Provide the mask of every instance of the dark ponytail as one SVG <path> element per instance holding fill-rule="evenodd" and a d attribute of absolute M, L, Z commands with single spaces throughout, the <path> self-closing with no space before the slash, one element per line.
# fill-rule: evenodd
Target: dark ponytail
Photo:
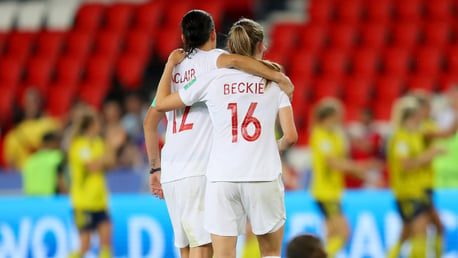
<path fill-rule="evenodd" d="M 215 28 L 214 22 L 212 16 L 208 13 L 202 10 L 192 10 L 185 14 L 181 22 L 181 27 L 184 38 L 184 49 L 187 55 L 191 53 L 197 48 L 202 46 L 209 40 L 211 33 Z"/>

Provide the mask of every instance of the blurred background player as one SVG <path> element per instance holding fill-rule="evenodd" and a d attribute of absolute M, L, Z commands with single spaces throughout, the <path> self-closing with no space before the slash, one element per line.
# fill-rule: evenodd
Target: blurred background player
<path fill-rule="evenodd" d="M 66 163 L 65 154 L 60 147 L 61 138 L 57 132 L 48 132 L 43 137 L 40 149 L 34 153 L 26 160 L 23 171 L 23 191 L 25 195 L 49 196 L 67 193 L 67 186 L 64 173 Z"/>
<path fill-rule="evenodd" d="M 205 174 L 211 147 L 212 129 L 210 118 L 206 107 L 202 104 L 196 104 L 183 110 L 178 110 L 167 113 L 168 126 L 166 139 L 161 158 L 159 158 L 158 135 L 158 126 L 164 115 L 156 110 L 153 103 L 144 122 L 144 128 L 145 138 L 151 171 L 150 182 L 152 193 L 162 198 L 162 191 L 165 190 L 165 197 L 175 234 L 175 245 L 180 248 L 182 257 L 206 257 L 211 255 L 210 237 L 202 227 L 202 216 L 203 210 L 196 206 L 203 202 L 205 191 Z M 288 78 L 279 72 L 271 69 L 252 58 L 225 54 L 222 50 L 216 49 L 216 35 L 213 20 L 210 14 L 200 10 L 192 10 L 183 17 L 181 25 L 183 42 L 186 55 L 185 60 L 175 67 L 173 73 L 172 86 L 175 91 L 193 83 L 197 77 L 219 67 L 236 67 L 275 80 L 283 82 L 286 89 L 293 88 Z M 183 147 L 187 146 L 187 154 L 182 153 Z M 183 223 L 188 224 L 189 229 L 183 228 Z M 188 186 L 185 191 L 183 184 Z M 163 187 L 161 191 L 161 182 Z"/>
<path fill-rule="evenodd" d="M 281 163 L 279 154 L 293 145 L 298 140 L 289 99 L 285 93 L 281 91 L 277 85 L 270 85 L 260 78 L 237 70 L 222 69 L 214 71 L 206 76 L 198 77 L 195 83 L 170 96 L 170 79 L 172 75 L 172 68 L 167 64 L 158 89 L 156 107 L 160 110 L 169 110 L 202 101 L 207 105 L 215 132 L 207 174 L 208 179 L 205 206 L 210 208 L 205 210 L 205 227 L 211 234 L 215 257 L 224 258 L 235 258 L 237 237 L 245 232 L 247 219 L 251 221 L 253 233 L 257 236 L 262 257 L 280 257 L 284 228 L 285 215 L 284 204 L 284 189 L 281 179 Z M 263 29 L 258 23 L 248 19 L 241 19 L 233 25 L 229 33 L 229 48 L 232 53 L 262 58 L 264 34 Z M 278 113 L 284 136 L 275 143 L 275 121 Z M 239 137 L 238 110 L 248 110 L 242 123 Z M 229 90 L 226 86 L 228 81 L 239 86 Z M 278 65 L 264 61 L 267 66 L 281 70 Z M 248 91 L 248 85 L 252 85 L 251 91 Z"/>
<path fill-rule="evenodd" d="M 321 242 L 319 238 L 311 235 L 299 235 L 292 239 L 287 245 L 286 258 L 327 258 L 327 255 Z"/>
<path fill-rule="evenodd" d="M 399 211 L 403 221 L 403 229 L 399 240 L 387 255 L 391 258 L 398 257 L 403 241 L 410 239 L 412 246 L 410 257 L 421 258 L 426 256 L 426 232 L 430 214 L 427 194 L 425 192 L 424 175 L 432 172 L 428 170 L 434 157 L 444 153 L 443 149 L 433 146 L 426 146 L 422 128 L 422 117 L 419 102 L 413 97 L 409 96 L 398 99 L 393 108 L 392 117 L 392 122 L 395 129 L 394 133 L 389 142 L 388 149 L 388 162 L 390 177 L 390 183 L 396 198 Z M 437 241 L 442 241 L 439 234 L 436 242 L 436 252 L 440 253 L 441 245 Z"/>
<path fill-rule="evenodd" d="M 125 138 L 114 132 L 107 135 L 105 141 L 101 136 L 101 125 L 100 118 L 93 112 L 88 112 L 81 115 L 80 119 L 75 126 L 73 138 L 70 147 L 68 160 L 69 161 L 71 180 L 71 189 L 70 194 L 73 207 L 76 225 L 79 231 L 80 241 L 80 250 L 70 256 L 74 258 L 84 257 L 85 253 L 89 250 L 91 232 L 97 229 L 100 239 L 100 258 L 107 258 L 112 257 L 111 250 L 111 224 L 108 212 L 108 192 L 104 177 L 104 172 L 108 169 L 112 168 L 116 163 L 116 153 L 123 142 Z"/>
<path fill-rule="evenodd" d="M 327 244 L 326 249 L 329 257 L 335 257 L 336 253 L 344 247 L 349 236 L 350 232 L 348 225 L 341 208 L 341 197 L 345 187 L 344 178 L 345 173 L 350 173 L 354 176 L 364 180 L 367 171 L 379 168 L 378 162 L 372 160 L 366 161 L 353 161 L 347 157 L 347 148 L 341 124 L 342 108 L 338 100 L 334 99 L 324 99 L 317 104 L 314 113 L 314 123 L 310 138 L 310 145 L 312 153 L 312 167 L 313 173 L 312 178 L 311 193 L 325 217 L 326 225 Z"/>

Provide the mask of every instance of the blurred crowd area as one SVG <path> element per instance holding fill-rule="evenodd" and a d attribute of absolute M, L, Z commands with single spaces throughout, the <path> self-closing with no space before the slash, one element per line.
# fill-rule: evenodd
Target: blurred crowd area
<path fill-rule="evenodd" d="M 148 169 L 143 136 L 143 118 L 151 103 L 164 63 L 169 52 L 180 45 L 178 22 L 186 10 L 197 7 L 211 10 L 219 33 L 218 47 L 225 48 L 224 34 L 233 22 L 242 16 L 262 19 L 265 25 L 269 50 L 265 57 L 282 64 L 296 86 L 293 104 L 300 139 L 296 147 L 283 155 L 283 176 L 287 190 L 307 189 L 311 177 L 310 164 L 311 154 L 307 147 L 314 105 L 322 97 L 334 97 L 342 100 L 344 113 L 348 114 L 342 124 L 347 140 L 348 157 L 355 160 L 375 159 L 385 161 L 386 145 L 392 131 L 389 120 L 392 104 L 402 95 L 421 88 L 431 94 L 431 116 L 443 130 L 452 125 L 458 111 L 458 91 L 454 85 L 456 81 L 456 50 L 456 27 L 458 4 L 455 0 L 426 1 L 417 0 L 343 1 L 325 0 L 303 1 L 299 0 L 269 1 L 180 1 L 171 9 L 167 1 L 83 1 L 71 0 L 75 7 L 69 23 L 57 24 L 49 17 L 70 5 L 57 0 L 38 1 L 0 1 L 10 8 L 32 2 L 35 9 L 41 2 L 55 6 L 34 25 L 34 12 L 15 11 L 14 22 L 0 24 L 1 28 L 12 26 L 11 31 L 0 33 L 1 65 L 0 78 L 1 100 L 0 174 L 8 175 L 20 173 L 29 156 L 40 149 L 43 136 L 52 130 L 62 135 L 61 150 L 67 152 L 73 124 L 81 112 L 88 108 L 95 109 L 103 120 L 103 135 L 128 135 L 118 155 L 117 166 L 127 173 L 138 171 L 147 176 Z M 436 187 L 458 187 L 458 167 L 453 160 L 458 154 L 458 136 L 442 141 L 448 148 L 448 154 L 434 162 L 436 170 Z M 348 176 L 346 182 L 348 188 L 387 188 L 389 172 L 385 169 L 370 171 L 364 181 Z M 48 76 L 41 81 L 41 76 L 33 78 L 33 64 L 49 64 Z M 435 59 L 425 65 L 415 57 L 416 51 L 424 48 Z M 40 46 L 47 36 L 56 43 L 48 48 Z M 116 36 L 120 43 L 109 47 L 105 42 L 113 42 L 111 36 Z M 8 68 L 17 66 L 21 71 L 17 77 Z M 440 30 L 427 29 L 436 24 L 443 25 Z M 142 40 L 151 41 L 151 44 L 134 44 Z M 166 124 L 164 120 L 159 131 L 163 134 Z M 33 26 L 24 32 L 20 26 Z M 109 70 L 99 66 L 110 64 Z M 77 71 L 74 80 L 72 74 L 71 69 Z M 137 70 L 123 68 L 131 68 L 138 64 Z M 1 8 L 6 14 L 10 9 Z M 397 55 L 384 55 L 393 52 Z"/>

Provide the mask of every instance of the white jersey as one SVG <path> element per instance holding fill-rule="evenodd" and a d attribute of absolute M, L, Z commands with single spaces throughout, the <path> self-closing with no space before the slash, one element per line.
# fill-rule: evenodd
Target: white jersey
<path fill-rule="evenodd" d="M 208 166 L 207 177 L 210 182 L 241 182 L 272 181 L 278 178 L 281 173 L 282 168 L 275 135 L 275 123 L 279 108 L 287 107 L 291 105 L 287 96 L 280 89 L 276 83 L 272 83 L 267 88 L 265 79 L 234 69 L 219 69 L 201 77 L 197 77 L 196 81 L 190 86 L 179 90 L 180 97 L 187 106 L 197 102 L 204 102 L 208 108 L 213 126 L 214 136 L 211 155 Z"/>
<path fill-rule="evenodd" d="M 197 103 L 191 106 L 190 105 L 184 109 L 166 112 L 167 123 L 166 139 L 161 156 L 161 165 L 162 171 L 161 178 L 161 182 L 165 183 L 189 177 L 205 175 L 207 166 L 209 160 L 213 131 L 207 108 L 203 103 Z M 198 76 L 202 76 L 210 71 L 217 69 L 217 59 L 224 51 L 219 49 L 215 49 L 210 51 L 205 51 L 197 49 L 193 53 L 174 68 L 173 72 L 171 90 L 173 92 L 183 89 L 192 84 Z"/>

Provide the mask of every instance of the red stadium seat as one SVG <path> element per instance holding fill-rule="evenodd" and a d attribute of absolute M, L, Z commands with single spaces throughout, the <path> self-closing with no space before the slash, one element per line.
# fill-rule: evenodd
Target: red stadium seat
<path fill-rule="evenodd" d="M 130 31 L 127 35 L 125 45 L 125 53 L 133 54 L 141 56 L 147 61 L 150 57 L 154 47 L 153 43 L 154 43 L 151 39 L 151 31 L 143 29 L 138 29 Z"/>
<path fill-rule="evenodd" d="M 397 77 L 384 76 L 384 77 L 379 78 L 377 82 L 376 81 L 375 95 L 377 100 L 382 101 L 384 102 L 386 107 L 390 108 L 394 101 L 402 95 L 403 89 L 403 81 Z"/>
<path fill-rule="evenodd" d="M 387 75 L 402 77 L 406 76 L 410 72 L 411 62 L 410 55 L 408 51 L 402 48 L 398 48 L 394 47 L 395 48 L 390 48 L 386 50 L 384 54 L 382 55 L 384 72 Z"/>
<path fill-rule="evenodd" d="M 406 48 L 412 48 L 416 46 L 419 42 L 420 38 L 420 29 L 418 25 L 418 24 L 410 22 L 402 22 L 404 23 L 399 23 L 394 26 L 393 31 L 394 42 L 393 43 L 398 46 Z"/>
<path fill-rule="evenodd" d="M 422 15 L 421 10 L 422 12 L 422 2 L 419 0 L 404 0 L 400 1 L 396 1 L 396 5 L 394 7 L 395 14 L 398 20 L 401 20 L 413 22 L 420 21 Z"/>
<path fill-rule="evenodd" d="M 163 61 L 167 60 L 168 57 L 171 52 L 172 51 L 177 48 L 181 46 L 181 37 L 180 39 L 181 32 L 180 28 L 177 26 L 173 26 L 171 27 L 166 27 L 161 30 L 158 37 L 157 47 L 158 53 L 160 57 Z"/>
<path fill-rule="evenodd" d="M 362 18 L 363 15 L 362 4 L 361 0 L 348 0 L 344 1 L 337 1 L 337 17 L 339 21 L 346 23 L 351 23 L 353 24 L 359 22 Z"/>
<path fill-rule="evenodd" d="M 13 32 L 8 36 L 7 41 L 6 51 L 6 55 L 16 59 L 23 63 L 29 55 L 34 46 L 34 41 L 36 37 L 36 34 L 32 32 Z"/>
<path fill-rule="evenodd" d="M 95 51 L 96 54 L 109 57 L 112 61 L 114 61 L 120 51 L 121 45 L 122 36 L 120 32 L 112 31 L 103 31 L 97 35 Z"/>
<path fill-rule="evenodd" d="M 56 77 L 57 81 L 64 83 L 72 84 L 74 82 L 79 82 L 82 76 L 82 64 L 83 64 L 82 60 L 78 60 L 78 59 L 71 56 L 65 56 L 60 59 L 57 64 L 56 69 Z"/>
<path fill-rule="evenodd" d="M 145 65 L 143 56 L 129 55 L 124 55 L 120 57 L 117 65 L 116 70 L 117 77 L 124 89 L 129 90 L 136 90 L 140 88 L 142 82 L 144 71 Z"/>
<path fill-rule="evenodd" d="M 92 56 L 88 61 L 86 68 L 86 81 L 95 82 L 97 85 L 97 87 L 108 88 L 111 82 L 112 68 L 112 62 L 109 57 L 103 56 Z"/>
<path fill-rule="evenodd" d="M 432 47 L 437 47 L 442 48 L 444 47 L 451 41 L 452 31 L 450 27 L 450 24 L 446 22 L 429 22 L 426 24 L 425 31 L 425 41 L 426 45 L 428 45 Z"/>
<path fill-rule="evenodd" d="M 299 75 L 303 77 L 310 78 L 314 75 L 317 67 L 317 62 L 316 57 L 314 53 L 305 49 L 295 53 L 292 57 L 291 62 L 290 69 L 289 69 L 291 74 L 294 75 Z"/>
<path fill-rule="evenodd" d="M 283 65 L 284 64 L 288 65 L 289 62 L 287 62 L 289 59 L 289 50 L 272 48 L 270 48 L 265 52 L 264 53 L 264 59 L 267 60 Z M 288 66 L 284 66 L 284 67 L 287 71 L 289 68 Z M 286 52 L 287 50 L 288 52 L 288 53 Z"/>
<path fill-rule="evenodd" d="M 87 104 L 97 109 L 101 108 L 106 95 L 108 91 L 108 88 L 100 86 L 100 82 L 96 81 L 88 81 L 81 84 L 80 83 L 79 90 L 80 88 L 79 96 L 80 100 L 81 100 Z"/>
<path fill-rule="evenodd" d="M 375 120 L 379 121 L 383 121 L 387 122 L 390 121 L 392 110 L 392 102 L 391 105 L 389 105 L 387 103 L 380 99 L 377 99 L 374 103 L 372 108 Z"/>
<path fill-rule="evenodd" d="M 71 85 L 68 83 L 57 83 L 51 86 L 49 93 L 47 96 L 46 105 L 46 109 L 48 113 L 52 116 L 57 117 L 64 117 L 67 115 L 71 108 L 76 88 L 76 81 Z"/>
<path fill-rule="evenodd" d="M 222 18 L 224 15 L 225 8 L 225 4 L 224 1 L 216 1 L 209 0 L 205 1 L 198 1 L 194 3 L 198 6 L 195 8 L 203 10 L 211 14 L 214 20 L 216 31 L 218 31 L 221 27 Z"/>
<path fill-rule="evenodd" d="M 9 57 L 11 58 L 1 58 L 0 61 L 0 79 L 1 83 L 6 85 L 13 86 L 17 86 L 18 83 L 21 79 L 23 68 L 21 62 L 15 58 Z"/>
<path fill-rule="evenodd" d="M 451 85 L 458 85 L 458 74 L 444 74 L 446 75 L 442 75 L 439 81 L 438 86 L 440 91 L 444 91 L 448 89 Z"/>
<path fill-rule="evenodd" d="M 114 31 L 123 32 L 127 29 L 130 24 L 135 6 L 134 4 L 126 3 L 115 3 L 108 7 L 106 18 L 106 27 L 110 30 Z"/>
<path fill-rule="evenodd" d="M 90 33 L 84 32 L 72 31 L 69 35 L 67 39 L 66 50 L 66 54 L 81 58 L 81 59 L 85 59 L 90 51 L 92 50 L 93 44 L 93 39 Z"/>
<path fill-rule="evenodd" d="M 414 55 L 415 65 L 417 74 L 432 76 L 438 75 L 441 70 L 442 66 L 442 54 L 440 50 L 434 47 L 425 47 L 418 50 Z"/>
<path fill-rule="evenodd" d="M 342 89 L 338 81 L 333 79 L 325 78 L 319 78 L 313 82 L 312 93 L 314 101 L 315 102 L 327 97 L 340 97 L 341 93 L 342 93 Z"/>
<path fill-rule="evenodd" d="M 367 19 L 374 22 L 387 24 L 391 20 L 393 15 L 392 6 L 391 0 L 379 0 L 375 1 L 364 1 L 367 5 Z"/>
<path fill-rule="evenodd" d="M 188 11 L 192 9 L 192 4 L 188 1 L 174 1 L 172 2 L 166 2 L 169 6 L 165 10 L 165 15 L 164 13 L 165 21 L 165 26 L 172 26 L 179 27 L 181 23 L 181 21 L 183 17 Z"/>
<path fill-rule="evenodd" d="M 454 47 L 449 48 L 447 54 L 446 53 L 447 61 L 448 73 L 451 74 L 453 73 L 454 74 L 458 73 L 458 46 L 454 46 Z"/>
<path fill-rule="evenodd" d="M 302 36 L 300 42 L 301 40 L 301 45 L 303 49 L 311 51 L 317 51 L 324 47 L 326 43 L 326 27 L 322 25 L 318 24 L 307 24 L 303 30 Z"/>
<path fill-rule="evenodd" d="M 300 24 L 296 23 L 278 23 L 273 26 L 270 36 L 272 42 L 270 47 L 268 48 L 282 49 L 282 50 L 286 49 L 290 49 L 294 47 L 300 39 L 298 37 L 299 33 L 298 33 L 301 28 Z"/>
<path fill-rule="evenodd" d="M 339 48 L 343 50 L 348 50 L 354 46 L 356 42 L 356 35 L 355 26 L 348 24 L 337 24 L 339 25 L 332 26 L 330 30 L 330 42 L 331 46 L 335 48 Z"/>
<path fill-rule="evenodd" d="M 347 70 L 348 62 L 346 54 L 342 51 L 338 49 L 330 49 L 326 51 L 321 55 L 321 70 L 322 74 L 326 76 L 330 76 L 332 78 L 340 78 L 344 75 Z"/>
<path fill-rule="evenodd" d="M 312 23 L 326 23 L 332 20 L 334 15 L 335 10 L 334 9 L 334 1 L 330 0 L 321 0 L 317 1 L 309 1 L 310 5 L 308 10 Z"/>
<path fill-rule="evenodd" d="M 35 88 L 39 91 L 44 95 L 46 95 L 48 90 L 49 83 L 51 78 L 51 74 L 53 70 L 53 64 L 51 59 L 47 59 L 38 57 L 36 57 L 29 60 L 27 65 L 26 72 L 27 76 L 24 84 L 28 87 L 30 86 Z"/>
<path fill-rule="evenodd" d="M 75 27 L 77 30 L 84 31 L 91 33 L 95 32 L 100 26 L 102 22 L 106 9 L 106 5 L 101 3 L 86 3 L 82 4 L 76 16 L 75 23 Z"/>
<path fill-rule="evenodd" d="M 371 48 L 376 50 L 380 50 L 381 49 L 386 45 L 388 36 L 388 30 L 386 25 L 382 23 L 368 23 L 362 28 L 361 35 L 361 45 L 365 47 Z"/>
<path fill-rule="evenodd" d="M 54 60 L 60 53 L 61 52 L 65 36 L 65 32 L 61 31 L 47 31 L 39 34 L 38 38 L 37 45 L 36 55 L 50 58 Z"/>
<path fill-rule="evenodd" d="M 439 20 L 449 22 L 453 21 L 453 11 L 454 7 L 453 4 L 453 0 L 436 0 L 432 1 L 425 1 L 426 8 L 425 9 L 429 20 Z"/>
<path fill-rule="evenodd" d="M 379 54 L 377 51 L 370 48 L 362 48 L 355 52 L 353 56 L 352 67 L 352 71 L 353 75 L 362 77 L 367 78 L 371 78 L 376 75 L 380 65 Z"/>
<path fill-rule="evenodd" d="M 0 117 L 0 127 L 2 128 L 6 128 L 8 124 L 12 122 L 13 107 L 15 96 L 15 91 L 14 87 L 11 87 L 11 85 L 5 84 L 0 80 L 0 92 L 1 90 L 0 99 L 0 113 L 2 114 Z M 3 146 L 0 146 L 0 149 L 3 149 Z"/>
<path fill-rule="evenodd" d="M 163 2 L 165 1 L 151 1 L 140 5 L 137 9 L 137 11 L 136 15 L 133 15 L 136 17 L 135 26 L 137 28 L 142 28 L 146 30 L 152 30 L 159 25 L 160 21 L 163 16 L 162 11 L 163 13 Z"/>
<path fill-rule="evenodd" d="M 423 74 L 419 74 L 410 78 L 407 84 L 407 87 L 409 91 L 416 90 L 423 90 L 429 92 L 434 92 L 436 87 L 436 83 L 434 77 L 422 75 Z"/>
<path fill-rule="evenodd" d="M 307 102 L 310 96 L 310 81 L 311 81 L 310 77 L 301 74 L 297 74 L 295 75 L 291 75 L 290 78 L 292 82 L 295 87 L 294 98 L 292 99 L 298 99 L 295 101 L 293 101 L 295 104 L 302 107 L 302 106 L 306 105 Z"/>
<path fill-rule="evenodd" d="M 369 106 L 371 99 L 371 95 L 373 90 L 372 87 L 372 81 L 365 78 L 357 77 L 352 77 L 344 81 L 344 102 L 346 105 L 358 107 L 360 108 Z"/>
<path fill-rule="evenodd" d="M 6 42 L 7 34 L 3 32 L 0 32 L 0 53 L 3 53 L 5 42 Z"/>

